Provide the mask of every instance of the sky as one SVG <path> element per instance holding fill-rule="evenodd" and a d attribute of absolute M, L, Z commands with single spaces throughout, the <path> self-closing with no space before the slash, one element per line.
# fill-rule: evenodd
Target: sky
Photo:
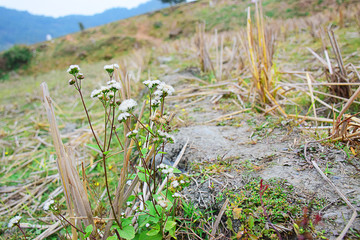
<path fill-rule="evenodd" d="M 102 12 L 108 9 L 116 7 L 124 7 L 129 9 L 137 6 L 142 3 L 148 2 L 150 0 L 0 0 L 0 6 L 3 7 L 30 12 L 32 14 L 50 16 L 55 17 L 59 17 L 74 14 L 87 15 L 91 15 Z"/>

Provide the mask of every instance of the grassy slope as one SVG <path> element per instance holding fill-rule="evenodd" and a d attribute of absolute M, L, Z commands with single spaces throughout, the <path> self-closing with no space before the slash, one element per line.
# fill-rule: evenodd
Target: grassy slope
<path fill-rule="evenodd" d="M 158 45 L 164 41 L 169 41 L 169 33 L 176 28 L 181 28 L 182 30 L 178 37 L 186 37 L 194 34 L 196 25 L 199 22 L 205 21 L 207 25 L 206 29 L 209 31 L 216 29 L 220 31 L 236 30 L 245 25 L 246 21 L 246 13 L 245 9 L 250 5 L 249 1 L 238 1 L 225 0 L 217 2 L 216 7 L 210 7 L 208 1 L 201 1 L 183 5 L 178 7 L 170 8 L 112 23 L 102 26 L 88 29 L 83 32 L 70 35 L 55 39 L 53 42 L 45 42 L 33 46 L 36 51 L 36 56 L 30 67 L 26 72 L 31 73 L 46 72 L 51 69 L 63 69 L 71 62 L 97 62 L 101 60 L 108 60 L 118 56 L 123 55 L 134 49 Z M 318 1 L 296 1 L 264 0 L 265 15 L 270 17 L 283 19 L 288 18 L 295 18 L 308 15 L 328 9 L 337 9 L 336 0 Z M 355 2 L 352 0 L 344 0 L 344 2 Z"/>

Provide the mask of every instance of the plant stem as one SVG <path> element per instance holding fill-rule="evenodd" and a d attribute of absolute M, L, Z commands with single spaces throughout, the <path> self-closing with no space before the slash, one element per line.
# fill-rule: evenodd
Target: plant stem
<path fill-rule="evenodd" d="M 81 100 L 86 114 L 90 128 L 93 134 L 98 146 L 103 153 L 103 150 L 97 137 L 94 130 L 89 116 L 88 111 L 85 104 L 82 93 L 80 89 L 78 89 L 78 91 L 80 95 Z"/>
<path fill-rule="evenodd" d="M 61 214 L 59 213 L 58 215 L 70 225 L 78 231 L 84 234 L 87 234 L 81 230 L 74 225 L 69 221 Z"/>
<path fill-rule="evenodd" d="M 121 238 L 116 228 L 115 231 L 115 232 L 119 240 L 121 240 Z"/>
<path fill-rule="evenodd" d="M 112 109 L 113 113 L 111 125 L 111 130 L 109 138 L 108 146 L 106 150 L 108 151 L 110 147 L 111 140 L 112 138 L 114 125 L 115 111 L 115 106 L 113 106 L 113 111 Z"/>
<path fill-rule="evenodd" d="M 114 217 L 115 220 L 119 227 L 122 228 L 121 224 L 118 219 L 116 215 L 116 212 L 115 212 L 111 198 L 110 192 L 109 190 L 108 179 L 106 165 L 106 157 L 103 153 L 102 155 L 103 161 L 103 165 L 105 177 L 105 181 L 107 193 L 109 200 L 110 204 Z"/>
<path fill-rule="evenodd" d="M 25 240 L 27 239 L 26 235 L 22 228 L 21 228 L 19 223 L 16 224 L 16 225 L 20 230 L 24 236 Z"/>

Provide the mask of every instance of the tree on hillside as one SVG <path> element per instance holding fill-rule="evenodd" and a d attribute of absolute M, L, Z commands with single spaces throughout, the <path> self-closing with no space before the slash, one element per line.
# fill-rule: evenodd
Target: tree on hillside
<path fill-rule="evenodd" d="M 78 23 L 78 24 L 81 31 L 82 33 L 85 29 L 84 24 L 81 22 Z"/>

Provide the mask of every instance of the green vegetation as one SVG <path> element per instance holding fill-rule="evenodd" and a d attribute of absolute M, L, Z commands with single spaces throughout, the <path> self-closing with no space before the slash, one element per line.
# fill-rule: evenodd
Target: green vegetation
<path fill-rule="evenodd" d="M 18 70 L 18 69 L 27 67 L 31 60 L 33 56 L 32 52 L 30 48 L 25 46 L 17 46 L 17 45 L 4 52 L 0 55 L 0 79 L 5 78 L 8 72 Z"/>

